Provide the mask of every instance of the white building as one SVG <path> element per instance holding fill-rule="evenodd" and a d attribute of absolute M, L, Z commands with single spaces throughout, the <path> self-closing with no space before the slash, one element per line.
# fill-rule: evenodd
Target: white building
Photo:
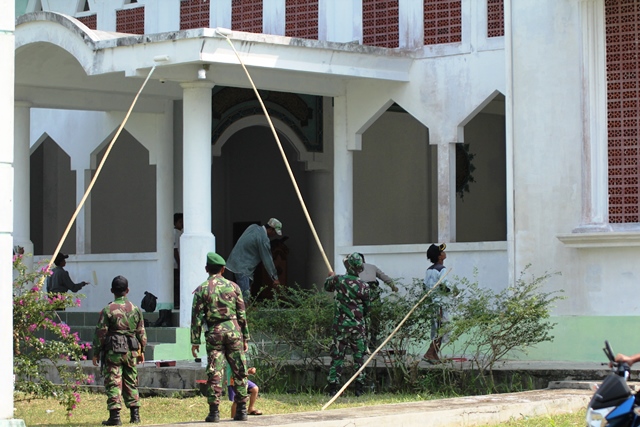
<path fill-rule="evenodd" d="M 640 0 L 242 0 L 16 0 L 15 155 L 14 243 L 49 258 L 144 78 L 154 71 L 61 251 L 72 254 L 68 266 L 73 279 L 95 281 L 81 310 L 96 311 L 108 301 L 110 279 L 120 273 L 129 278 L 134 302 L 140 300 L 145 289 L 156 293 L 163 308 L 172 304 L 172 214 L 185 212 L 185 232 L 182 238 L 181 327 L 189 326 L 191 292 L 204 278 L 204 254 L 213 249 L 227 257 L 239 229 L 248 222 L 279 218 L 288 237 L 287 284 L 320 285 L 328 269 L 317 246 L 266 121 L 229 41 L 216 28 L 232 29 L 229 37 L 265 100 L 322 243 L 336 271 L 344 254 L 358 250 L 392 277 L 422 277 L 428 264 L 424 253 L 431 242 L 446 242 L 453 275 L 470 277 L 477 267 L 479 284 L 501 290 L 531 263 L 530 273 L 562 272 L 546 284 L 549 290 L 563 289 L 568 297 L 554 310 L 555 342 L 540 346 L 525 357 L 556 360 L 600 360 L 603 339 L 611 340 L 619 351 L 636 353 L 640 348 L 623 338 L 640 313 L 635 297 L 640 274 L 639 177 L 637 18 L 633 13 Z"/>

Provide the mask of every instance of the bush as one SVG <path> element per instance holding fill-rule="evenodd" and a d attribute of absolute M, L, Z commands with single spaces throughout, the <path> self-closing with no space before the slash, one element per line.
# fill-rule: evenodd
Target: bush
<path fill-rule="evenodd" d="M 15 391 L 23 393 L 18 395 L 18 399 L 46 398 L 53 397 L 67 410 L 67 415 L 71 416 L 73 410 L 80 401 L 78 385 L 93 383 L 93 377 L 85 374 L 79 362 L 86 359 L 85 353 L 90 349 L 90 345 L 81 343 L 77 333 L 71 333 L 69 326 L 61 321 L 56 311 L 69 307 L 80 306 L 80 295 L 52 294 L 43 293 L 42 289 L 45 278 L 51 274 L 47 265 L 39 266 L 33 271 L 29 271 L 23 262 L 23 255 L 14 255 L 13 264 L 15 272 L 13 286 L 13 323 Z M 56 371 L 62 383 L 55 383 L 47 378 L 47 372 L 52 369 Z"/>
<path fill-rule="evenodd" d="M 250 351 L 251 364 L 257 368 L 256 380 L 265 391 L 275 389 L 283 391 L 305 387 L 299 376 L 312 372 L 328 372 L 323 357 L 327 355 L 331 344 L 331 327 L 333 316 L 333 306 L 330 294 L 313 289 L 309 290 L 289 288 L 284 292 L 276 293 L 273 298 L 252 304 L 247 311 L 249 325 L 254 343 Z M 294 379 L 284 374 L 284 368 L 289 365 L 294 361 Z"/>
<path fill-rule="evenodd" d="M 471 388 L 479 388 L 487 392 L 501 391 L 494 382 L 493 369 L 496 364 L 508 355 L 523 352 L 539 343 L 554 340 L 550 333 L 556 324 L 549 321 L 550 311 L 556 301 L 565 298 L 559 294 L 563 291 L 541 292 L 544 282 L 550 278 L 552 274 L 546 273 L 538 277 L 531 275 L 525 277 L 528 265 L 515 283 L 499 292 L 495 292 L 465 278 L 458 279 L 457 287 L 461 289 L 458 296 L 449 300 L 450 320 L 442 326 L 441 334 L 449 335 L 449 347 L 470 358 L 474 372 L 478 375 L 472 381 Z"/>
<path fill-rule="evenodd" d="M 430 341 L 431 327 L 431 320 L 437 308 L 438 299 L 433 297 L 440 292 L 435 290 L 423 303 L 419 305 L 403 325 L 386 344 L 380 353 L 383 358 L 389 381 L 387 388 L 391 391 L 405 391 L 410 392 L 421 391 L 421 382 L 418 367 L 424 353 L 424 343 Z M 372 316 L 379 316 L 381 334 L 378 338 L 381 344 L 391 333 L 408 313 L 425 294 L 422 280 L 414 278 L 411 284 L 399 286 L 405 290 L 404 295 L 390 294 L 382 301 L 374 305 Z"/>

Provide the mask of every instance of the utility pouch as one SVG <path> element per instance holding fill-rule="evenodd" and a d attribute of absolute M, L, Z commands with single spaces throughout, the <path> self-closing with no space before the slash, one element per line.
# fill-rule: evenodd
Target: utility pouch
<path fill-rule="evenodd" d="M 140 350 L 139 349 L 140 347 L 138 339 L 135 337 L 128 337 L 127 339 L 129 347 L 129 350 L 134 351 Z"/>
<path fill-rule="evenodd" d="M 123 354 L 127 353 L 129 349 L 128 343 L 127 341 L 127 337 L 123 335 L 114 335 L 110 337 L 110 348 L 114 353 Z"/>

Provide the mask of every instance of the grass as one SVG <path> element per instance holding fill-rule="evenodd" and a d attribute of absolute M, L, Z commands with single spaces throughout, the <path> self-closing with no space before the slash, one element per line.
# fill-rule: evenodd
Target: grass
<path fill-rule="evenodd" d="M 578 426 L 583 427 L 587 424 L 585 420 L 586 414 L 586 409 L 578 412 L 551 416 L 529 417 L 524 416 L 517 419 L 514 419 L 508 422 L 495 425 L 491 427 L 571 427 Z"/>
<path fill-rule="evenodd" d="M 70 418 L 66 417 L 64 409 L 53 399 L 37 399 L 27 400 L 16 394 L 14 405 L 16 409 L 14 417 L 25 421 L 28 426 L 49 426 L 54 425 L 79 426 L 100 425 L 101 421 L 108 418 L 106 407 L 106 395 L 84 392 L 81 396 L 81 402 Z M 140 411 L 143 425 L 179 423 L 193 421 L 202 422 L 208 413 L 208 406 L 203 396 L 187 398 L 169 397 L 150 397 L 142 399 L 142 407 Z M 255 407 L 261 410 L 265 415 L 282 414 L 297 412 L 318 411 L 328 401 L 328 397 L 318 393 L 300 394 L 265 394 L 260 395 Z M 585 425 L 585 411 L 580 411 L 575 413 L 536 417 L 522 417 L 491 427 L 568 427 Z M 358 399 L 349 394 L 340 398 L 330 406 L 328 410 L 343 408 L 399 403 L 438 398 L 434 396 L 387 394 L 366 394 Z M 223 398 L 220 408 L 222 420 L 230 417 L 231 402 Z M 128 424 L 129 410 L 122 410 L 123 425 Z"/>
<path fill-rule="evenodd" d="M 41 399 L 25 400 L 16 394 L 14 405 L 16 409 L 14 417 L 25 421 L 28 426 L 62 425 L 73 426 L 100 425 L 101 421 L 108 419 L 108 412 L 106 408 L 106 395 L 84 392 L 81 396 L 81 402 L 68 420 L 65 409 L 53 399 Z M 202 422 L 208 413 L 208 407 L 205 396 L 186 398 L 156 397 L 143 398 L 140 412 L 143 425 L 176 423 L 192 421 Z M 265 393 L 260 395 L 256 405 L 265 415 L 312 411 L 318 411 L 330 398 L 319 393 L 301 394 L 269 394 Z M 378 394 L 367 394 L 359 398 L 348 395 L 340 398 L 330 406 L 328 410 L 342 408 L 408 402 L 430 398 L 419 395 Z M 220 406 L 222 420 L 230 417 L 231 403 L 224 396 Z M 121 413 L 124 425 L 128 424 L 129 411 L 124 409 Z"/>

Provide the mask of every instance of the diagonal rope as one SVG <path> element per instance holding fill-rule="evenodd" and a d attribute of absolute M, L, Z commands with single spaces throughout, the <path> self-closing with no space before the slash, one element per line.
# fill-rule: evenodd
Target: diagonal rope
<path fill-rule="evenodd" d="M 225 38 L 230 45 L 239 61 L 257 97 L 271 129 L 288 172 L 310 228 L 325 263 L 329 271 L 333 271 L 330 263 L 326 255 L 325 251 L 319 238 L 303 198 L 300 192 L 298 185 L 287 158 L 276 130 L 260 95 L 243 61 L 238 53 L 229 37 L 221 32 L 217 31 L 218 34 Z"/>
<path fill-rule="evenodd" d="M 369 357 L 361 367 L 325 405 L 320 410 L 324 410 L 332 404 L 342 393 L 357 377 L 365 368 L 373 358 L 386 344 L 401 327 L 422 302 L 440 285 L 445 277 L 453 270 L 448 268 L 446 272 L 436 283 L 415 305 L 407 314 L 391 333 L 378 347 Z"/>
<path fill-rule="evenodd" d="M 67 237 L 69 232 L 92 189 L 110 153 L 112 148 L 124 127 L 140 95 L 154 71 L 156 67 L 154 64 L 133 100 L 126 115 L 114 136 L 108 146 L 103 157 L 102 158 L 90 183 L 70 220 L 48 264 L 47 270 L 50 270 L 53 263 Z M 44 279 L 43 275 L 40 285 L 42 285 Z"/>

